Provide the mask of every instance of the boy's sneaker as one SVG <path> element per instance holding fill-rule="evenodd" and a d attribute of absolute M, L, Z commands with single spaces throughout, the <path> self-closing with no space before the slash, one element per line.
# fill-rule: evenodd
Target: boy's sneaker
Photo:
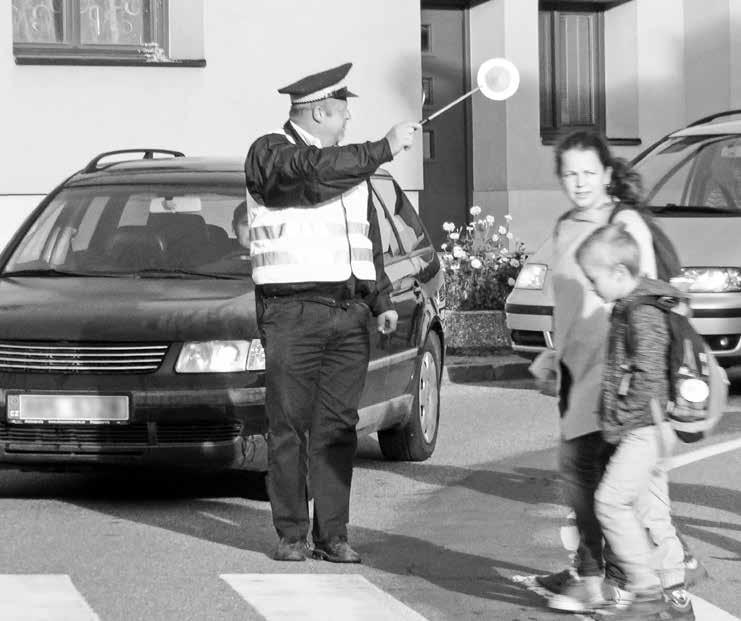
<path fill-rule="evenodd" d="M 695 616 L 690 596 L 686 589 L 681 585 L 669 588 L 664 590 L 665 597 L 667 601 L 669 609 L 669 616 L 665 616 L 667 620 L 695 621 Z"/>
<path fill-rule="evenodd" d="M 568 581 L 564 584 L 559 593 L 555 593 L 547 599 L 547 607 L 557 610 L 569 612 L 591 612 L 605 605 L 605 601 L 602 591 L 602 584 L 603 580 L 601 576 L 589 576 L 581 577 L 573 574 Z"/>
<path fill-rule="evenodd" d="M 555 594 L 560 594 L 568 583 L 577 575 L 576 570 L 572 567 L 560 571 L 542 576 L 536 576 L 535 580 L 538 585 Z"/>
<path fill-rule="evenodd" d="M 630 602 L 620 610 L 608 607 L 599 610 L 600 618 L 607 621 L 694 621 L 695 618 L 688 598 L 689 608 L 682 606 L 674 606 L 667 598 L 661 588 L 650 591 L 636 594 L 630 593 Z"/>
<path fill-rule="evenodd" d="M 616 610 L 624 610 L 630 605 L 633 600 L 633 595 L 628 591 L 621 587 L 613 580 L 606 578 L 603 584 L 603 597 L 605 601 L 603 609 Z"/>

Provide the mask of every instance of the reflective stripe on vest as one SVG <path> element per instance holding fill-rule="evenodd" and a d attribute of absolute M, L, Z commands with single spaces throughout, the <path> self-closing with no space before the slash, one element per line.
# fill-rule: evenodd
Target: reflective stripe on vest
<path fill-rule="evenodd" d="M 368 209 L 368 186 L 364 181 L 336 199 L 307 208 L 292 207 L 272 208 L 260 205 L 248 194 L 248 210 L 250 226 L 250 253 L 252 260 L 252 277 L 256 284 L 273 284 L 295 282 L 337 282 L 346 280 L 352 273 L 360 280 L 376 280 L 372 243 L 369 238 Z"/>

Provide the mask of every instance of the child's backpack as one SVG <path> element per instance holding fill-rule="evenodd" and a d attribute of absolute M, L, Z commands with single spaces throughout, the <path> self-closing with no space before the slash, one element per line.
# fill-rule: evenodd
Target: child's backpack
<path fill-rule="evenodd" d="M 632 339 L 630 313 L 637 305 L 651 305 L 663 311 L 667 317 L 670 339 L 668 358 L 669 368 L 669 401 L 667 405 L 666 418 L 682 442 L 695 442 L 703 438 L 716 426 L 723 414 L 727 403 L 729 382 L 725 371 L 719 364 L 702 337 L 696 332 L 682 308 L 687 306 L 681 301 L 671 296 L 647 295 L 638 297 L 626 309 L 626 352 L 630 357 L 635 349 Z"/>
<path fill-rule="evenodd" d="M 616 215 L 620 212 L 626 210 L 633 210 L 644 220 L 651 234 L 656 263 L 657 279 L 668 282 L 673 278 L 681 275 L 681 262 L 674 246 L 670 239 L 658 225 L 646 210 L 640 208 L 634 204 L 618 202 L 610 215 L 608 222 L 612 223 Z"/>

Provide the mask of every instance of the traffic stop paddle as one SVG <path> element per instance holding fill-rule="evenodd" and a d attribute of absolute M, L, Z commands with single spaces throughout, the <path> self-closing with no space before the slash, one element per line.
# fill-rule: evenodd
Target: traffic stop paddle
<path fill-rule="evenodd" d="M 420 125 L 424 125 L 455 105 L 479 91 L 489 99 L 500 101 L 505 100 L 514 94 L 518 90 L 520 79 L 519 72 L 513 63 L 505 58 L 498 57 L 489 59 L 481 64 L 477 73 L 477 87 L 469 91 L 429 116 L 420 121 Z"/>

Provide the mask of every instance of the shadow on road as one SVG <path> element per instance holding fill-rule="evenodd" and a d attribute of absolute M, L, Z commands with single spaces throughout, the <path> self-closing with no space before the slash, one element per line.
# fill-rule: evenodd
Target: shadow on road
<path fill-rule="evenodd" d="M 245 502 L 244 498 L 260 491 L 259 481 L 246 482 L 238 477 L 230 480 L 223 477 L 192 476 L 71 475 L 51 474 L 3 477 L 2 497 L 28 499 L 38 498 L 59 500 L 118 519 L 163 529 L 229 547 L 270 555 L 276 542 L 268 503 Z M 462 594 L 519 605 L 528 608 L 539 606 L 543 603 L 538 596 L 515 584 L 499 570 L 529 574 L 540 573 L 537 568 L 485 556 L 452 550 L 422 538 L 351 526 L 350 535 L 353 544 L 364 556 L 364 566 L 401 576 L 415 576 L 446 590 Z M 336 565 L 322 563 L 320 571 L 335 572 L 340 568 Z M 257 489 L 246 489 L 253 484 Z"/>

